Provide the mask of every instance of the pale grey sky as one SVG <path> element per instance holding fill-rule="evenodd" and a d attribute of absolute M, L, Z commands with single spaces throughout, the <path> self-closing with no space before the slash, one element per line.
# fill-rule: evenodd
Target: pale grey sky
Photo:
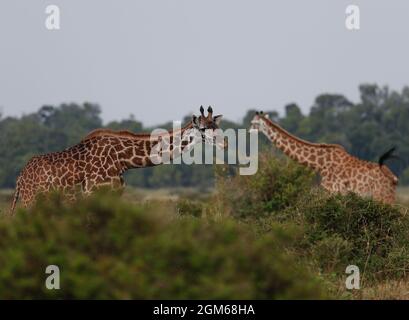
<path fill-rule="evenodd" d="M 19 115 L 37 110 L 41 105 L 88 101 L 101 104 L 103 120 L 122 119 L 132 113 L 148 125 L 180 119 L 189 112 L 196 112 L 200 105 L 213 105 L 216 111 L 233 120 L 239 120 L 249 108 L 275 109 L 281 113 L 286 103 L 297 102 L 305 112 L 310 108 L 316 95 L 325 92 L 344 94 L 353 101 L 358 100 L 358 85 L 364 82 L 377 83 L 398 90 L 409 83 L 409 1 L 405 0 L 313 0 L 307 1 L 237 0 L 21 0 L 0 0 L 0 107 L 4 115 Z M 361 31 L 348 31 L 345 27 L 345 9 L 349 3 L 359 5 L 361 13 Z M 45 7 L 50 4 L 59 5 L 61 12 L 61 31 L 48 31 L 45 27 Z"/>

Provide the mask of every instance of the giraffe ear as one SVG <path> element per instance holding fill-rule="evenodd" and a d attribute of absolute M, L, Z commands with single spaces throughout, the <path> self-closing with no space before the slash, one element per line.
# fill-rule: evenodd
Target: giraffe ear
<path fill-rule="evenodd" d="M 224 115 L 217 115 L 213 117 L 213 119 L 216 125 L 219 126 L 221 122 L 221 120 L 223 116 Z"/>
<path fill-rule="evenodd" d="M 269 119 L 269 114 L 266 113 L 264 116 L 265 118 Z"/>
<path fill-rule="evenodd" d="M 197 116 L 195 115 L 193 115 L 192 118 L 192 123 L 194 127 L 198 127 L 199 125 L 199 120 Z"/>

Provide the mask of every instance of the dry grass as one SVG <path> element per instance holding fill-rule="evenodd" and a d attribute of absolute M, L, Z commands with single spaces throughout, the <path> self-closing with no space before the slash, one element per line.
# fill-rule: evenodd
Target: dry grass
<path fill-rule="evenodd" d="M 355 290 L 349 290 L 345 288 L 345 284 L 343 280 L 338 282 L 337 284 L 333 284 L 332 283 L 333 287 L 332 291 L 335 297 L 338 297 L 338 299 L 355 300 L 409 300 L 409 279 L 404 280 L 389 280 L 383 281 L 371 286 L 361 285 L 361 289 Z"/>
<path fill-rule="evenodd" d="M 0 189 L 0 212 L 4 212 L 8 210 L 9 210 L 12 199 L 13 194 L 14 192 L 14 190 L 10 189 Z"/>
<path fill-rule="evenodd" d="M 375 286 L 367 288 L 362 288 L 358 294 L 358 298 L 366 300 L 409 300 L 409 280 L 401 280 L 399 281 L 388 281 L 380 283 Z"/>
<path fill-rule="evenodd" d="M 184 188 L 180 187 L 176 188 L 164 188 L 152 189 L 140 188 L 126 187 L 125 191 L 123 195 L 124 200 L 135 203 L 136 202 L 141 202 L 153 200 L 158 201 L 176 201 L 182 198 L 189 198 L 199 200 L 205 199 L 211 194 L 211 190 L 206 192 L 200 191 L 194 188 Z M 11 203 L 14 190 L 10 189 L 0 189 L 0 212 L 4 212 L 8 210 Z"/>

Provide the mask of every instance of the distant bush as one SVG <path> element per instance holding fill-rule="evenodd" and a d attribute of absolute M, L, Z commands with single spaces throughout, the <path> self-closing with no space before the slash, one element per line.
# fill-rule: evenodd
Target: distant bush
<path fill-rule="evenodd" d="M 305 232 L 304 239 L 299 245 L 309 252 L 324 272 L 329 273 L 333 272 L 344 275 L 346 266 L 353 264 L 359 267 L 363 278 L 370 281 L 384 279 L 385 277 L 394 278 L 405 276 L 409 271 L 409 218 L 402 208 L 381 203 L 368 199 L 364 199 L 352 193 L 344 196 L 313 192 L 292 207 L 286 209 L 281 215 L 281 219 L 285 218 L 304 227 Z"/>
<path fill-rule="evenodd" d="M 223 210 L 232 216 L 237 217 L 258 217 L 282 210 L 295 202 L 306 193 L 308 193 L 314 184 L 315 174 L 310 170 L 302 166 L 287 158 L 279 158 L 271 154 L 263 153 L 259 155 L 259 164 L 257 174 L 250 176 L 225 176 L 222 169 L 217 172 L 216 187 L 216 196 L 218 200 L 223 206 Z"/>
<path fill-rule="evenodd" d="M 64 203 L 58 195 L 39 200 L 31 210 L 19 210 L 13 218 L 1 217 L 0 225 L 0 298 L 5 299 L 49 298 L 134 299 L 160 298 L 165 299 L 279 299 L 292 298 L 299 299 L 322 298 L 324 294 L 318 282 L 282 251 L 284 243 L 293 237 L 284 230 L 257 237 L 244 226 L 228 219 L 214 223 L 207 220 L 177 215 L 174 207 L 157 202 L 141 204 L 130 204 L 109 193 L 81 200 L 71 205 Z M 61 271 L 61 290 L 47 290 L 44 284 L 46 276 L 45 267 L 52 264 L 59 266 Z"/>

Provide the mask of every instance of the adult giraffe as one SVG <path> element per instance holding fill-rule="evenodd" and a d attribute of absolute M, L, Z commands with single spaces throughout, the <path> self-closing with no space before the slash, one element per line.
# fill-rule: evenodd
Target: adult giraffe
<path fill-rule="evenodd" d="M 251 130 L 260 130 L 271 140 L 274 145 L 292 159 L 318 172 L 321 177 L 321 186 L 330 192 L 335 193 L 337 192 L 342 193 L 353 192 L 364 197 L 371 197 L 376 200 L 386 203 L 394 203 L 396 194 L 396 187 L 398 183 L 398 179 L 384 163 L 386 159 L 393 157 L 394 148 L 390 150 L 381 156 L 378 163 L 368 162 L 357 158 L 347 153 L 342 146 L 335 144 L 330 144 L 312 143 L 301 139 L 291 134 L 269 119 L 267 114 L 257 112 L 251 122 Z"/>
<path fill-rule="evenodd" d="M 195 143 L 204 141 L 211 144 L 215 144 L 222 115 L 213 116 L 213 111 L 210 106 L 206 117 L 202 106 L 200 109 L 201 115 L 197 117 L 193 115 L 191 121 L 178 131 L 154 135 L 144 133 L 136 134 L 129 131 L 115 131 L 107 129 L 98 129 L 91 132 L 79 143 L 62 151 L 32 157 L 23 169 L 17 180 L 15 192 L 10 212 L 13 213 L 19 197 L 25 207 L 31 204 L 37 195 L 52 190 L 63 190 L 70 198 L 75 198 L 75 193 L 78 189 L 87 194 L 91 193 L 96 187 L 107 185 L 117 189 L 124 186 L 123 173 L 129 169 L 154 166 L 158 163 L 153 160 L 151 151 L 161 142 L 167 141 L 156 154 L 160 156 L 169 151 L 169 160 L 179 152 L 187 151 Z M 194 139 L 198 135 L 199 139 Z"/>

